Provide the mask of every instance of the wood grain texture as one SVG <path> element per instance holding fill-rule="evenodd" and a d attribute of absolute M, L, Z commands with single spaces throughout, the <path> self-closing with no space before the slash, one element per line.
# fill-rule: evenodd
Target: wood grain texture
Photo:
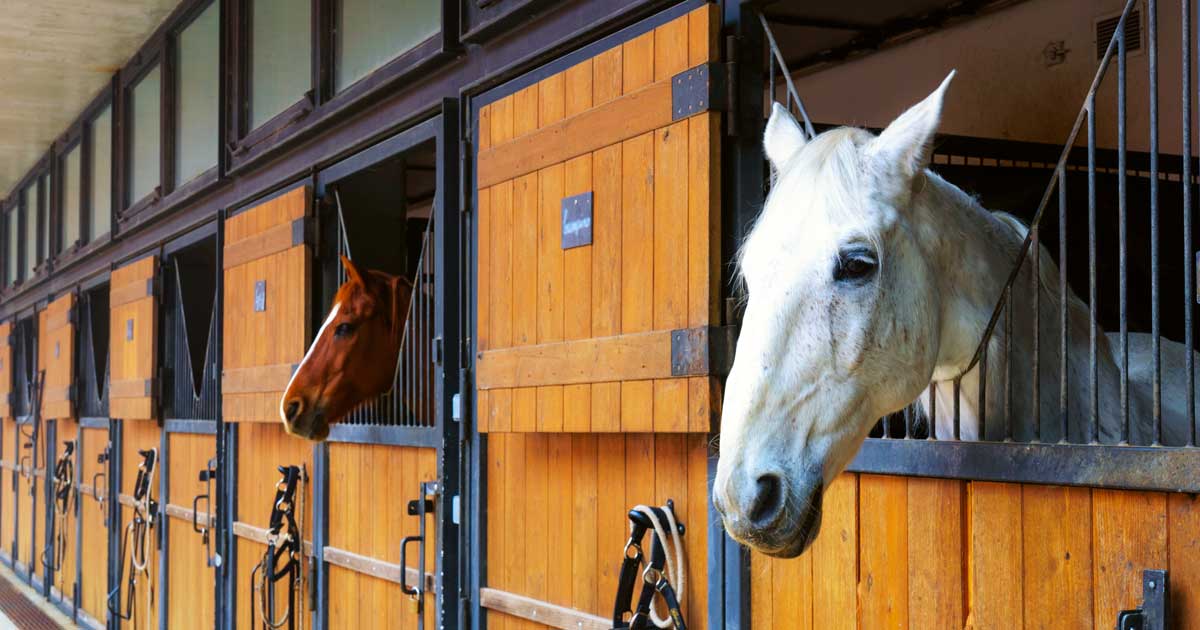
<path fill-rule="evenodd" d="M 290 231 L 292 222 L 311 215 L 311 189 L 304 184 L 234 216 L 225 223 L 225 255 L 234 261 L 224 267 L 224 285 L 222 403 L 226 420 L 236 422 L 279 422 L 279 399 L 291 375 L 291 366 L 301 363 L 311 337 L 311 285 L 312 255 L 306 244 L 266 247 L 261 243 L 264 237 L 285 228 Z M 255 309 L 255 285 L 260 282 L 264 284 L 265 308 L 261 311 Z"/>
<path fill-rule="evenodd" d="M 1090 489 L 1030 485 L 1023 487 L 1022 510 L 1024 622 L 1026 630 L 1048 630 L 1054 628 L 1090 628 L 1094 626 L 1093 614 L 1092 499 Z"/>
<path fill-rule="evenodd" d="M 206 550 L 200 534 L 195 533 L 190 519 L 171 518 L 160 522 L 160 526 L 170 527 L 168 542 L 168 587 L 170 591 L 167 612 L 170 627 L 213 626 L 216 614 L 213 589 L 187 587 L 187 585 L 212 584 L 215 579 L 214 569 L 206 566 Z M 215 437 L 210 435 L 173 433 L 169 435 L 168 455 L 164 463 L 170 470 L 168 481 L 168 495 L 160 499 L 175 504 L 186 505 L 190 514 L 193 497 L 208 491 L 208 486 L 199 481 L 199 471 L 206 468 L 209 460 L 216 455 Z M 215 509 L 215 502 L 210 502 L 207 509 Z M 203 511 L 206 505 L 202 502 L 199 506 Z M 211 489 L 215 493 L 215 482 Z M 213 535 L 214 551 L 216 539 Z"/>
<path fill-rule="evenodd" d="M 908 501 L 907 482 L 906 478 L 871 475 L 862 475 L 859 482 L 860 516 L 860 543 L 859 594 L 861 626 L 864 630 L 905 627 L 909 618 L 908 601 Z"/>
<path fill-rule="evenodd" d="M 962 545 L 965 535 L 965 484 L 961 481 L 912 478 L 908 480 L 908 550 L 909 628 L 962 628 L 965 618 L 966 590 L 964 577 L 966 570 Z"/>
<path fill-rule="evenodd" d="M 84 574 L 81 584 L 81 608 L 94 618 L 103 619 L 106 612 L 107 582 L 106 575 L 108 556 L 107 540 L 108 530 L 104 527 L 107 505 L 101 505 L 94 493 L 81 498 L 80 515 L 83 524 L 82 533 L 81 560 Z M 77 464 L 80 469 L 80 478 L 90 485 L 94 480 L 103 485 L 104 477 L 97 478 L 95 474 L 104 472 L 106 465 L 98 462 L 98 458 L 108 444 L 108 429 L 97 429 L 81 428 L 82 446 Z M 9 505 L 1 499 L 0 505 Z M 102 487 L 101 496 L 105 493 Z"/>
<path fill-rule="evenodd" d="M 1096 624 L 1103 624 L 1115 619 L 1119 611 L 1138 607 L 1142 600 L 1142 570 L 1150 568 L 1161 568 L 1167 566 L 1167 496 L 1161 493 L 1117 491 L 1096 489 L 1092 491 L 1093 507 L 1093 554 Z"/>
<path fill-rule="evenodd" d="M 1020 485 L 978 482 L 973 482 L 969 493 L 970 549 L 969 596 L 971 623 L 973 628 L 1012 627 L 1023 627 L 1023 615 L 1022 494 Z"/>
<path fill-rule="evenodd" d="M 13 349 L 8 340 L 13 331 L 11 322 L 0 323 L 0 418 L 6 418 L 12 416 L 12 411 L 8 401 L 8 396 L 12 391 L 13 373 L 12 369 Z"/>
<path fill-rule="evenodd" d="M 74 379 L 75 355 L 75 328 L 72 322 L 76 293 L 67 292 L 49 304 L 39 313 L 38 338 L 38 367 L 44 374 L 45 381 L 43 393 L 41 415 L 48 419 L 69 419 L 75 415 L 69 392 Z"/>
<path fill-rule="evenodd" d="M 148 283 L 154 282 L 158 266 L 157 256 L 151 255 L 114 270 L 111 277 L 110 290 L 110 348 L 109 357 L 110 381 L 116 383 L 127 381 L 149 381 L 153 384 L 158 363 L 158 315 L 156 298 L 146 290 Z M 113 418 L 132 419 L 152 419 L 156 413 L 154 397 L 143 388 L 141 392 L 110 391 L 109 413 Z M 131 290 L 142 297 L 122 299 L 122 294 L 129 295 Z M 128 333 L 132 328 L 132 340 Z"/>

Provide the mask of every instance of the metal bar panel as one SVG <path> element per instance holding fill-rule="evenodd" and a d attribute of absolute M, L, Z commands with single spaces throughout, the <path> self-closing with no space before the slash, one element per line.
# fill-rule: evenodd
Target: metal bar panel
<path fill-rule="evenodd" d="M 1161 444 L 1162 427 L 1161 372 L 1161 344 L 1159 266 L 1159 175 L 1158 155 L 1159 151 L 1157 27 L 1157 0 L 1146 0 L 1148 24 L 1148 48 L 1149 93 L 1150 201 L 1151 310 L 1152 330 L 1152 368 L 1153 372 L 1152 395 L 1153 445 Z"/>
<path fill-rule="evenodd" d="M 1196 446 L 1196 422 L 1194 385 L 1195 375 L 1193 318 L 1195 301 L 1193 244 L 1192 233 L 1192 154 L 1191 133 L 1192 117 L 1191 58 L 1193 49 L 1191 29 L 1191 0 L 1181 0 L 1181 44 L 1182 144 L 1182 192 L 1183 270 L 1183 299 L 1186 355 L 1185 359 L 1187 418 L 1189 427 L 1187 445 Z"/>

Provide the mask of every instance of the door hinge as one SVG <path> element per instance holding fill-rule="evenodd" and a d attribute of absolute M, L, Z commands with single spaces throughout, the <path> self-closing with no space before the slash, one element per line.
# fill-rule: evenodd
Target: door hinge
<path fill-rule="evenodd" d="M 1142 575 L 1143 593 L 1143 602 L 1141 608 L 1118 612 L 1117 630 L 1166 630 L 1170 613 L 1168 572 L 1164 570 L 1144 570 Z"/>
<path fill-rule="evenodd" d="M 439 366 L 443 364 L 443 338 L 439 336 L 433 339 L 431 345 L 432 359 L 434 364 Z"/>

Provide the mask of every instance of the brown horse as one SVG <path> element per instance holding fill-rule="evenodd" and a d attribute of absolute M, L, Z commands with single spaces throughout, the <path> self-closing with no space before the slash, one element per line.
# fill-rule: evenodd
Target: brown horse
<path fill-rule="evenodd" d="M 349 279 L 339 288 L 330 311 L 281 398 L 280 413 L 286 429 L 291 434 L 318 441 L 328 437 L 331 423 L 338 421 L 359 404 L 377 397 L 391 389 L 396 373 L 413 286 L 408 279 L 378 271 L 362 269 L 345 257 L 341 258 Z"/>

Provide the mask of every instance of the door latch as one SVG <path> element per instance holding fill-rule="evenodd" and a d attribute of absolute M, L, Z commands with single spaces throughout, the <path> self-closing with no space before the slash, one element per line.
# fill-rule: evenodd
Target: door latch
<path fill-rule="evenodd" d="M 1166 630 L 1170 612 L 1169 603 L 1168 572 L 1164 570 L 1144 570 L 1142 578 L 1143 588 L 1143 602 L 1141 608 L 1118 612 L 1117 630 Z"/>

